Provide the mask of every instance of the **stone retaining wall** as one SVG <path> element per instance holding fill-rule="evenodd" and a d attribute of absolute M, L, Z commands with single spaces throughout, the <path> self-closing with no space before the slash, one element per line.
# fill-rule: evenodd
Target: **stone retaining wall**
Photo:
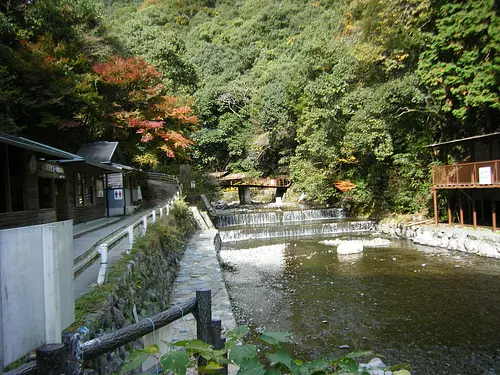
<path fill-rule="evenodd" d="M 472 253 L 482 256 L 500 259 L 500 235 L 495 233 L 465 228 L 444 227 L 431 225 L 413 225 L 406 223 L 399 223 L 394 221 L 383 223 L 379 223 L 377 228 L 381 233 L 395 237 L 404 238 L 411 240 L 415 243 L 425 245 Z"/>
<path fill-rule="evenodd" d="M 105 333 L 119 329 L 156 314 L 169 308 L 171 292 L 178 271 L 183 245 L 173 245 L 165 240 L 160 240 L 155 247 L 154 242 L 138 251 L 126 265 L 120 278 L 114 283 L 112 292 L 108 296 L 107 304 L 96 312 L 86 317 L 83 329 L 86 333 L 85 340 L 96 338 Z M 142 340 L 138 340 L 126 348 L 121 348 L 107 355 L 94 360 L 93 367 L 96 372 L 87 370 L 87 374 L 97 373 L 104 375 L 118 373 L 127 354 L 126 350 L 142 348 Z"/>

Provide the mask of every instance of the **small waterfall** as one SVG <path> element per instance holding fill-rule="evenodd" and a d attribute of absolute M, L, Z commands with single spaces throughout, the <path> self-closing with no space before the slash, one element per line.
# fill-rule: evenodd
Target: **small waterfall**
<path fill-rule="evenodd" d="M 230 230 L 221 230 L 219 233 L 223 242 L 241 241 L 245 240 L 254 239 L 285 238 L 291 238 L 304 236 L 321 235 L 344 233 L 351 233 L 364 232 L 372 230 L 375 224 L 373 221 L 341 221 L 341 222 L 317 224 L 315 225 L 298 225 L 276 226 L 238 229 Z"/>
<path fill-rule="evenodd" d="M 294 223 L 308 221 L 313 221 L 329 219 L 339 219 L 344 218 L 344 213 L 342 209 L 338 208 L 331 208 L 327 209 L 309 210 L 285 211 L 257 212 L 238 214 L 229 214 L 219 215 L 214 218 L 215 224 L 218 227 L 226 227 L 248 225 L 279 224 Z"/>

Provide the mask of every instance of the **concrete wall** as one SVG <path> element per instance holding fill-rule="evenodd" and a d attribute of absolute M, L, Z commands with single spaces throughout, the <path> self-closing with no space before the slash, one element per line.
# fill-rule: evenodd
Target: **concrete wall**
<path fill-rule="evenodd" d="M 0 367 L 10 364 L 34 349 L 47 343 L 61 342 L 61 331 L 74 321 L 73 270 L 73 252 L 72 221 L 61 222 L 4 230 L 0 231 Z"/>

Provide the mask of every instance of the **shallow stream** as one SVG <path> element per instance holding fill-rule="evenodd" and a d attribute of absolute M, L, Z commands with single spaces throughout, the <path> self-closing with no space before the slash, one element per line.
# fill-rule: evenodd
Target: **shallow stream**
<path fill-rule="evenodd" d="M 224 243 L 220 254 L 224 267 L 224 275 L 237 321 L 265 330 L 293 332 L 297 345 L 294 351 L 303 356 L 336 356 L 346 352 L 341 345 L 371 350 L 389 364 L 410 362 L 413 374 L 500 374 L 500 261 L 467 254 L 414 245 L 407 241 L 392 240 L 388 248 L 365 248 L 362 254 L 338 257 L 335 247 L 320 243 L 325 237 L 304 237 L 291 239 L 248 240 Z M 369 233 L 350 238 L 373 239 L 373 233 Z"/>

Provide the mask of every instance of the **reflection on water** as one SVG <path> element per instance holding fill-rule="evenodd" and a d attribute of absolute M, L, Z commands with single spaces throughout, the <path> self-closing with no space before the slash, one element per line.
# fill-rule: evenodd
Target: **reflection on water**
<path fill-rule="evenodd" d="M 237 319 L 263 329 L 289 331 L 295 334 L 298 351 L 305 355 L 337 355 L 343 352 L 339 347 L 344 344 L 374 351 L 388 363 L 411 363 L 415 374 L 500 374 L 500 261 L 467 254 L 425 247 L 418 247 L 408 242 L 393 241 L 388 248 L 366 248 L 362 254 L 338 256 L 334 247 L 319 243 L 319 238 L 287 241 L 248 241 L 224 244 L 221 254 L 222 261 L 231 267 L 225 267 L 225 277 Z"/>

